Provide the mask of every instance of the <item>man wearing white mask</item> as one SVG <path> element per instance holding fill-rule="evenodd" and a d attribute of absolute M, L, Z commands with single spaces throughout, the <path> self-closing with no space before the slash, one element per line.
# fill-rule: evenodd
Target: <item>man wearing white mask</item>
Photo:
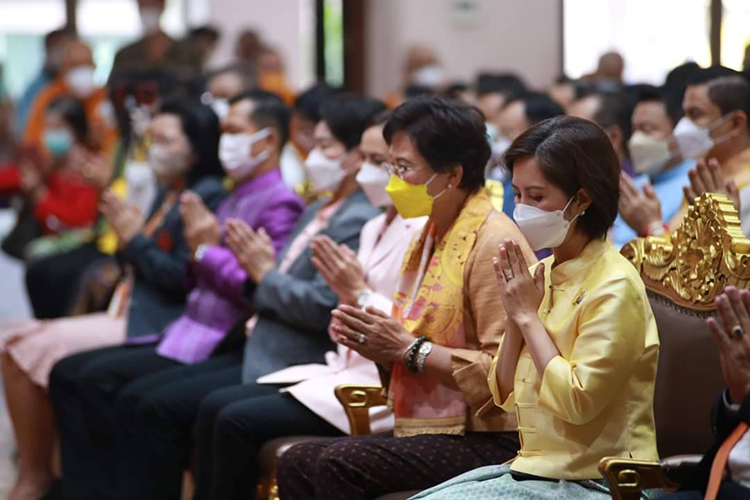
<path fill-rule="evenodd" d="M 202 68 L 202 57 L 198 47 L 190 43 L 174 40 L 162 30 L 160 23 L 165 7 L 165 0 L 137 0 L 143 33 L 143 37 L 135 42 L 122 48 L 116 53 L 110 78 L 121 73 L 132 73 L 153 70 L 168 70 L 180 76 L 188 78 L 199 74 Z"/>
<path fill-rule="evenodd" d="M 66 43 L 60 73 L 56 79 L 44 90 L 37 97 L 32 107 L 23 137 L 23 143 L 27 145 L 41 146 L 44 126 L 44 117 L 47 106 L 53 101 L 61 97 L 72 97 L 81 101 L 86 112 L 92 132 L 93 149 L 98 149 L 108 157 L 114 150 L 117 134 L 116 125 L 107 117 L 105 103 L 108 96 L 105 89 L 96 84 L 95 77 L 95 68 L 92 52 L 89 46 L 77 40 L 73 40 Z"/>
<path fill-rule="evenodd" d="M 707 192 L 728 194 L 739 208 L 750 209 L 750 203 L 740 204 L 740 198 L 750 199 L 746 189 L 750 184 L 750 129 L 747 124 L 750 113 L 750 84 L 733 70 L 719 66 L 704 69 L 696 73 L 689 82 L 682 105 L 685 115 L 675 127 L 674 134 L 680 154 L 685 158 L 697 159 L 697 167 L 689 172 L 689 185 L 684 188 L 686 202 L 668 224 L 667 230 L 672 231 L 679 226 L 695 198 Z M 741 214 L 746 232 L 750 232 L 750 213 Z"/>
<path fill-rule="evenodd" d="M 695 166 L 695 160 L 683 158 L 673 137 L 674 127 L 683 116 L 681 106 L 682 92 L 665 88 L 645 87 L 641 89 L 632 117 L 633 132 L 628 145 L 636 177 L 632 178 L 625 173 L 621 174 L 621 192 L 618 217 L 611 233 L 613 243 L 619 248 L 637 236 L 658 235 L 664 232 L 664 226 L 679 210 L 683 201 L 682 189 L 688 182 L 688 171 Z"/>

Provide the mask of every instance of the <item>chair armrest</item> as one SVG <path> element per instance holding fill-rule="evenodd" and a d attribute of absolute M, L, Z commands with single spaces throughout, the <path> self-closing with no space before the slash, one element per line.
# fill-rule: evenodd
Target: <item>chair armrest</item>
<path fill-rule="evenodd" d="M 669 479 L 665 474 L 661 462 L 651 462 L 618 457 L 605 457 L 600 461 L 599 470 L 609 485 L 613 500 L 639 500 L 642 490 L 654 488 L 664 488 L 670 490 L 676 489 L 678 485 Z"/>
<path fill-rule="evenodd" d="M 694 472 L 703 457 L 702 455 L 675 455 L 661 460 L 662 469 L 666 477 L 674 483 L 681 484 L 685 482 Z"/>
<path fill-rule="evenodd" d="M 369 409 L 373 407 L 387 405 L 387 399 L 381 386 L 371 385 L 340 385 L 335 388 L 335 395 L 343 407 L 350 424 L 351 435 L 365 435 L 371 433 L 370 422 Z"/>

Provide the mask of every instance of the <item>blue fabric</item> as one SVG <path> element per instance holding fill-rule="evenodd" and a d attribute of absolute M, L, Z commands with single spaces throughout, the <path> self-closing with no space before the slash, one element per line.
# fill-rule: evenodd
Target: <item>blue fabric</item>
<path fill-rule="evenodd" d="M 663 222 L 668 222 L 677 214 L 683 202 L 683 186 L 689 185 L 688 171 L 695 167 L 695 160 L 686 160 L 666 171 L 653 176 L 650 181 L 661 203 Z M 611 238 L 614 246 L 618 249 L 638 236 L 634 230 L 627 225 L 619 214 L 611 232 Z M 648 179 L 645 174 L 632 178 L 640 190 Z"/>
<path fill-rule="evenodd" d="M 34 102 L 39 93 L 52 81 L 52 77 L 50 73 L 43 69 L 40 73 L 29 85 L 23 93 L 21 97 L 16 104 L 16 133 L 18 137 L 22 136 L 26 128 L 27 121 Z"/>

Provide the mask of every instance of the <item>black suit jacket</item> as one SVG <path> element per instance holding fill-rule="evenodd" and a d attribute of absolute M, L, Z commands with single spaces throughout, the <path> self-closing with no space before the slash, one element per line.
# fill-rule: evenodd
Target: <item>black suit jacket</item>
<path fill-rule="evenodd" d="M 681 485 L 680 490 L 685 491 L 689 490 L 700 491 L 705 494 L 710 474 L 710 470 L 715 457 L 722 444 L 734 430 L 741 421 L 750 425 L 750 394 L 747 395 L 741 404 L 739 412 L 730 412 L 724 402 L 725 391 L 722 391 L 714 404 L 711 417 L 714 434 L 717 438 L 715 442 L 705 455 L 688 481 Z M 724 481 L 718 495 L 719 500 L 750 499 L 750 490 L 730 481 Z"/>
<path fill-rule="evenodd" d="M 258 377 L 295 364 L 323 362 L 325 352 L 335 348 L 327 333 L 332 311 L 338 303 L 338 297 L 328 286 L 311 261 L 312 252 L 308 246 L 294 261 L 286 273 L 282 274 L 275 269 L 269 272 L 256 287 L 248 282 L 247 295 L 252 301 L 259 319 L 252 333 L 245 343 L 243 365 L 243 383 L 254 383 Z M 359 235 L 364 224 L 381 212 L 370 204 L 362 191 L 358 190 L 348 198 L 330 219 L 326 228 L 319 234 L 328 236 L 336 243 L 346 245 L 356 251 L 359 244 Z M 312 205 L 302 214 L 279 257 L 281 262 L 295 239 L 314 218 L 323 205 L 321 201 Z"/>
<path fill-rule="evenodd" d="M 135 279 L 129 311 L 127 330 L 128 338 L 159 333 L 171 322 L 181 315 L 184 309 L 187 291 L 186 282 L 190 256 L 188 247 L 184 237 L 182 221 L 178 202 L 167 213 L 162 223 L 149 238 L 141 233 L 137 235 L 120 251 L 119 257 L 126 263 L 132 265 L 135 273 Z M 214 211 L 218 205 L 227 195 L 219 179 L 203 178 L 189 188 L 196 193 L 210 210 Z M 162 189 L 158 193 L 152 207 L 151 215 L 160 207 L 168 191 Z"/>

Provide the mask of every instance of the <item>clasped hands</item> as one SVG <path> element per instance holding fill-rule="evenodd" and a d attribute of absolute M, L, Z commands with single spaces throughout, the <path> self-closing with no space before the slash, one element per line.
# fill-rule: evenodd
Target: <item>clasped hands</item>
<path fill-rule="evenodd" d="M 750 392 L 750 291 L 727 286 L 724 291 L 715 301 L 718 313 L 717 317 L 707 319 L 707 326 L 716 339 L 719 351 L 723 376 L 728 386 L 730 397 L 733 403 L 741 404 Z"/>
<path fill-rule="evenodd" d="M 507 240 L 498 247 L 498 255 L 493 260 L 497 284 L 500 290 L 500 297 L 509 320 L 513 321 L 516 325 L 520 327 L 535 319 L 538 319 L 538 310 L 544 296 L 544 264 L 540 263 L 537 267 L 533 276 L 529 272 L 528 266 L 522 251 L 517 242 L 511 240 Z"/>
<path fill-rule="evenodd" d="M 125 246 L 138 234 L 142 231 L 145 225 L 145 219 L 142 213 L 134 206 L 127 203 L 111 190 L 106 190 L 102 194 L 99 206 L 99 210 L 107 220 L 118 237 L 121 246 Z"/>

